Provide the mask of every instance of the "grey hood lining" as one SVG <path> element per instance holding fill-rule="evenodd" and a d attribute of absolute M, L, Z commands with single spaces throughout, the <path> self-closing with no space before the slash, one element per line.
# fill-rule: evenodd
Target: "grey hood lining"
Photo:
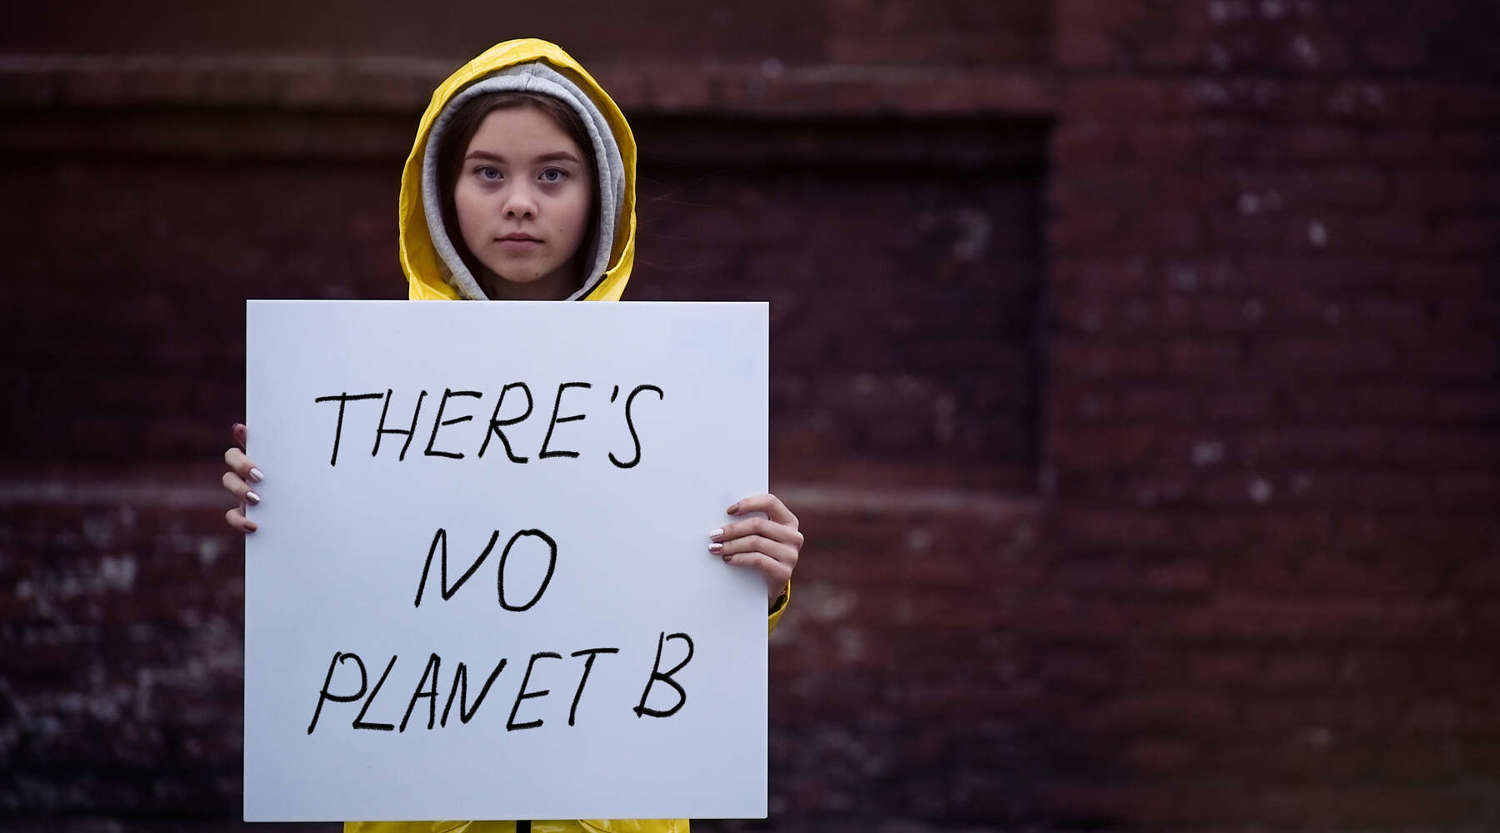
<path fill-rule="evenodd" d="M 602 112 L 578 85 L 544 63 L 528 62 L 503 69 L 468 86 L 450 99 L 433 123 L 424 150 L 421 188 L 424 211 L 432 243 L 443 265 L 444 278 L 466 299 L 489 300 L 455 248 L 443 221 L 439 191 L 438 148 L 452 118 L 462 104 L 475 96 L 497 92 L 534 92 L 550 96 L 568 104 L 581 118 L 592 142 L 600 195 L 599 230 L 591 264 L 579 289 L 570 295 L 567 300 L 581 299 L 600 283 L 608 267 L 620 206 L 624 203 L 625 179 L 624 164 L 612 131 Z"/>

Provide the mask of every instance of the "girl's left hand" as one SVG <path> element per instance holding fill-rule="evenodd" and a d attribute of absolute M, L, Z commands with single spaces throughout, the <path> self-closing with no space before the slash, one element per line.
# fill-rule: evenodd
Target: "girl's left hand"
<path fill-rule="evenodd" d="M 752 512 L 764 512 L 766 516 L 735 521 L 711 532 L 709 550 L 730 565 L 751 567 L 761 572 L 766 583 L 768 599 L 774 602 L 783 592 L 795 568 L 804 540 L 798 520 L 778 498 L 770 493 L 740 500 L 725 511 L 730 515 L 740 515 Z"/>

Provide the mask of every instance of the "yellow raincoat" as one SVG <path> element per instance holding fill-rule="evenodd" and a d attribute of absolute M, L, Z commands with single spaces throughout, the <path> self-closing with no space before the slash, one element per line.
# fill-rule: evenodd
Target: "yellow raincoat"
<path fill-rule="evenodd" d="M 398 210 L 400 261 L 409 283 L 409 297 L 413 300 L 457 300 L 461 294 L 444 279 L 440 257 L 435 251 L 422 200 L 421 180 L 426 146 L 433 124 L 450 98 L 469 85 L 494 72 L 521 63 L 543 61 L 585 90 L 607 120 L 625 166 L 625 188 L 605 277 L 583 300 L 618 301 L 628 282 L 635 254 L 635 178 L 636 148 L 631 130 L 623 114 L 599 84 L 569 55 L 553 43 L 530 38 L 499 43 L 467 63 L 438 86 L 420 122 L 413 148 L 403 171 Z M 539 820 L 531 822 L 532 833 L 688 833 L 688 820 Z M 513 821 L 432 821 L 424 822 L 345 822 L 345 833 L 511 833 L 517 829 Z M 769 615 L 768 631 L 776 626 L 789 598 L 789 586 Z"/>

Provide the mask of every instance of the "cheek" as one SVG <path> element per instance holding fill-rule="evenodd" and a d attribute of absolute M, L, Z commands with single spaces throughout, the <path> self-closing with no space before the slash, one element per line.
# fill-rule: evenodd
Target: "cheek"
<path fill-rule="evenodd" d="M 566 202 L 560 217 L 569 237 L 581 242 L 587 230 L 592 208 L 592 201 L 589 189 L 583 188 L 581 194 L 573 194 Z"/>
<path fill-rule="evenodd" d="M 473 187 L 467 187 L 462 181 L 455 187 L 454 198 L 455 213 L 460 232 L 466 241 L 470 241 L 474 235 L 482 233 L 486 211 L 483 199 Z"/>

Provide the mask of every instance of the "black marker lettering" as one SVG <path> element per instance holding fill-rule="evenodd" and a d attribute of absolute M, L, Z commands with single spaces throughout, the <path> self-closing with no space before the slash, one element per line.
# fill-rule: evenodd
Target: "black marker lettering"
<path fill-rule="evenodd" d="M 468 707 L 467 694 L 467 669 L 463 662 L 458 663 L 449 697 L 445 706 L 441 720 L 441 726 L 446 727 L 450 711 L 454 701 L 454 695 L 458 693 L 460 708 L 460 718 L 462 723 L 467 724 L 477 711 L 498 676 L 506 665 L 506 659 L 502 657 L 482 686 L 476 697 L 472 709 Z"/>
<path fill-rule="evenodd" d="M 377 456 L 383 435 L 388 434 L 403 434 L 407 437 L 398 457 L 398 462 L 403 461 L 414 436 L 423 401 L 428 393 L 425 389 L 420 391 L 413 414 L 410 429 L 386 428 L 386 420 L 393 393 L 392 389 L 388 389 L 386 394 L 379 425 L 372 451 L 372 457 Z"/>
<path fill-rule="evenodd" d="M 576 414 L 561 418 L 557 417 L 564 392 L 570 388 L 591 388 L 591 384 L 586 382 L 566 382 L 559 385 L 557 392 L 551 419 L 547 430 L 541 450 L 538 455 L 539 458 L 558 457 L 578 458 L 579 452 L 575 451 L 549 451 L 548 448 L 555 426 L 561 423 L 583 420 L 587 417 L 583 414 Z"/>
<path fill-rule="evenodd" d="M 612 452 L 608 455 L 611 462 L 620 469 L 627 469 L 636 466 L 641 460 L 641 446 L 638 434 L 633 423 L 631 408 L 636 397 L 640 393 L 647 390 L 655 392 L 660 400 L 664 400 L 664 393 L 661 388 L 654 385 L 638 385 L 627 397 L 625 407 L 625 417 L 635 450 L 633 458 L 627 462 L 623 462 L 616 458 Z"/>
<path fill-rule="evenodd" d="M 427 727 L 430 731 L 434 726 L 436 715 L 436 702 L 438 695 L 437 687 L 440 664 L 440 656 L 433 652 L 413 693 L 407 709 L 399 727 L 399 732 L 405 732 L 409 719 L 418 699 L 429 698 L 429 718 Z M 431 683 L 429 689 L 424 691 L 423 686 L 430 679 Z"/>
<path fill-rule="evenodd" d="M 447 420 L 442 419 L 447 401 L 451 398 L 461 396 L 475 398 L 482 398 L 482 394 L 477 391 L 454 391 L 450 389 L 445 389 L 434 423 L 432 432 L 424 454 L 428 456 L 440 456 L 455 459 L 462 459 L 465 454 L 433 450 L 440 428 L 446 426 L 472 420 L 472 414 Z"/>
<path fill-rule="evenodd" d="M 516 532 L 509 540 L 503 550 L 497 575 L 497 591 L 500 605 L 503 609 L 517 612 L 526 611 L 536 604 L 545 591 L 555 571 L 557 556 L 557 544 L 553 538 L 539 529 L 527 529 Z M 522 537 L 537 537 L 545 541 L 549 547 L 547 571 L 532 598 L 523 605 L 513 606 L 507 602 L 504 588 L 505 580 L 506 564 L 514 544 Z M 494 537 L 484 553 L 487 555 L 494 542 Z M 460 583 L 469 576 L 467 572 Z"/>
<path fill-rule="evenodd" d="M 367 676 L 365 667 L 361 659 L 354 653 L 335 652 L 323 684 L 315 711 L 307 730 L 307 734 L 312 734 L 320 715 L 321 710 L 325 701 L 344 702 L 353 702 L 364 696 L 367 686 Z M 354 660 L 361 675 L 361 682 L 359 691 L 352 695 L 334 695 L 328 690 L 336 667 L 341 663 L 349 659 Z"/>
<path fill-rule="evenodd" d="M 526 463 L 528 458 L 515 455 L 509 442 L 501 428 L 524 421 L 532 413 L 534 402 L 528 386 L 523 382 L 514 382 L 504 386 L 494 409 L 485 438 L 478 453 L 479 458 L 483 457 L 493 436 L 498 436 L 503 444 L 507 456 L 511 462 Z M 507 392 L 513 388 L 518 388 L 526 395 L 526 411 L 519 416 L 502 421 L 498 419 Z"/>
<path fill-rule="evenodd" d="M 687 634 L 678 632 L 668 635 L 659 635 L 658 650 L 651 675 L 643 692 L 639 705 L 633 708 L 638 718 L 645 715 L 656 717 L 668 717 L 676 713 L 686 703 L 687 695 L 682 686 L 672 676 L 686 666 L 693 656 L 693 641 Z M 663 711 L 649 708 L 646 704 L 653 686 L 657 680 L 665 682 L 677 691 L 679 699 L 669 710 Z M 681 638 L 687 645 L 687 653 L 683 660 L 665 673 L 659 671 L 664 640 Z"/>
<path fill-rule="evenodd" d="M 574 697 L 569 712 L 568 725 L 572 727 L 575 723 L 576 712 L 593 664 L 597 654 L 605 653 L 615 654 L 619 652 L 619 648 L 594 648 L 576 651 L 571 654 L 572 658 L 587 655 L 584 668 Z"/>
<path fill-rule="evenodd" d="M 386 723 L 366 723 L 363 719 L 397 660 L 397 655 L 393 655 L 382 675 L 370 693 L 363 706 L 352 725 L 354 729 L 361 729 L 383 731 L 392 731 L 395 725 Z"/>
<path fill-rule="evenodd" d="M 341 436 L 346 404 L 351 401 L 382 398 L 382 394 L 377 393 L 352 395 L 345 392 L 339 395 L 332 395 L 314 398 L 315 404 L 330 401 L 339 401 L 339 407 L 335 434 L 330 462 L 330 466 L 336 466 L 337 457 Z"/>
<path fill-rule="evenodd" d="M 488 557 L 498 539 L 498 530 L 494 532 L 480 555 L 452 586 L 448 582 L 448 561 L 447 538 L 445 529 L 439 528 L 435 533 L 426 558 L 414 601 L 414 606 L 420 606 L 434 553 L 441 547 L 440 577 L 442 585 L 441 589 L 442 597 L 445 601 L 451 598 Z M 507 553 L 515 537 L 506 546 Z M 555 543 L 553 543 L 553 556 L 555 562 Z M 548 579 L 552 572 L 549 566 Z M 504 560 L 502 555 L 502 575 Z M 502 592 L 502 607 L 504 605 Z"/>
<path fill-rule="evenodd" d="M 559 654 L 551 652 L 539 652 L 531 655 L 527 668 L 514 705 L 506 726 L 507 731 L 540 727 L 544 722 L 540 719 L 520 724 L 515 724 L 515 718 L 522 701 L 528 699 L 545 696 L 551 692 L 547 688 L 534 692 L 527 692 L 526 689 L 532 669 L 537 659 L 544 658 L 562 659 Z"/>

